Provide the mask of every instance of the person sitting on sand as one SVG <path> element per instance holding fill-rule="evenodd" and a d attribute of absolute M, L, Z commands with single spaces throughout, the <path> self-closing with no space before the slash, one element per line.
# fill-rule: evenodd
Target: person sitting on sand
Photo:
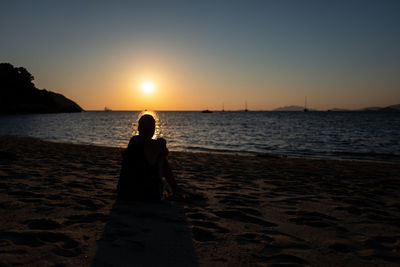
<path fill-rule="evenodd" d="M 150 114 L 146 114 L 139 118 L 138 127 L 139 135 L 136 135 L 131 138 L 127 148 L 123 153 L 123 157 L 120 176 L 118 184 L 118 195 L 120 199 L 127 200 L 159 201 L 162 197 L 164 185 L 162 181 L 162 176 L 166 180 L 173 192 L 177 192 L 178 188 L 167 159 L 168 152 L 165 139 L 161 138 L 154 140 L 152 138 L 155 131 L 155 120 Z"/>

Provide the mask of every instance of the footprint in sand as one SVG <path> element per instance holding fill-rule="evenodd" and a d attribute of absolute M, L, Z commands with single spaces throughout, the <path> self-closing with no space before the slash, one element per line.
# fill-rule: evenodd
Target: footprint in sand
<path fill-rule="evenodd" d="M 233 194 L 217 193 L 218 194 L 214 197 L 218 199 L 219 203 L 234 206 L 257 206 L 261 203 L 260 202 L 257 197 L 248 196 L 237 194 L 231 195 Z"/>
<path fill-rule="evenodd" d="M 109 220 L 110 216 L 105 214 L 99 213 L 90 213 L 92 214 L 82 215 L 72 215 L 65 218 L 68 220 L 63 223 L 64 225 L 68 225 L 84 223 L 91 223 L 99 221 L 105 223 L 103 222 L 107 222 Z"/>
<path fill-rule="evenodd" d="M 208 228 L 197 227 L 193 227 L 192 230 L 193 238 L 197 241 L 202 242 L 217 241 L 219 238 L 215 236 L 215 235 L 212 230 L 206 229 Z"/>
<path fill-rule="evenodd" d="M 201 212 L 197 211 L 193 211 L 195 212 L 186 212 L 186 217 L 193 220 L 197 220 L 195 219 L 201 220 L 214 221 L 218 221 L 221 219 L 215 216 L 211 216 L 206 213 Z"/>
<path fill-rule="evenodd" d="M 270 242 L 275 240 L 275 239 L 266 235 L 258 233 L 246 232 L 245 233 L 237 235 L 236 238 L 239 244 L 254 243 L 270 243 Z"/>
<path fill-rule="evenodd" d="M 216 211 L 213 212 L 215 215 L 225 219 L 228 219 L 241 222 L 257 224 L 266 227 L 271 227 L 278 226 L 274 223 L 272 223 L 259 218 L 255 216 L 245 214 L 243 211 L 234 209 L 228 209 L 230 210 Z"/>
<path fill-rule="evenodd" d="M 36 232 L 33 231 L 25 232 L 7 231 L 9 232 L 1 232 L 0 235 L 4 239 L 12 241 L 15 245 L 19 245 L 33 247 L 38 247 L 43 246 L 50 243 L 53 244 L 59 244 L 52 251 L 58 255 L 69 257 L 77 256 L 81 254 L 81 250 L 79 247 L 79 243 L 67 235 L 62 233 L 42 231 Z"/>
<path fill-rule="evenodd" d="M 291 266 L 300 264 L 304 265 L 309 263 L 305 260 L 299 257 L 293 255 L 287 254 L 278 254 L 276 255 L 270 256 L 266 256 L 252 255 L 262 263 L 276 264 L 279 266 L 286 266 L 291 265 Z"/>
<path fill-rule="evenodd" d="M 38 194 L 33 192 L 25 191 L 27 190 L 23 190 L 19 191 L 11 191 L 7 193 L 10 195 L 11 195 L 19 197 L 33 198 L 37 198 L 41 199 L 46 196 L 42 195 L 44 194 Z"/>
<path fill-rule="evenodd" d="M 356 252 L 356 248 L 350 244 L 346 244 L 348 243 L 337 241 L 339 242 L 334 242 L 333 244 L 329 245 L 329 248 L 338 252 L 345 253 Z"/>
<path fill-rule="evenodd" d="M 27 225 L 29 229 L 36 230 L 51 230 L 60 228 L 62 226 L 57 222 L 47 218 L 45 219 L 37 219 L 24 221 L 23 224 Z"/>
<path fill-rule="evenodd" d="M 75 209 L 80 210 L 89 210 L 94 211 L 99 209 L 103 207 L 104 205 L 103 203 L 99 201 L 86 198 L 76 197 L 74 197 L 75 202 L 79 204 L 81 206 L 76 206 Z"/>
<path fill-rule="evenodd" d="M 343 232 L 347 232 L 347 229 L 336 224 L 338 220 L 334 217 L 330 216 L 317 212 L 301 211 L 286 211 L 288 212 L 284 212 L 289 215 L 293 215 L 295 217 L 290 218 L 289 221 L 292 222 L 296 223 L 298 225 L 305 225 L 318 228 L 326 228 L 330 227 Z"/>
<path fill-rule="evenodd" d="M 190 222 L 192 225 L 213 230 L 219 233 L 228 233 L 230 232 L 229 229 L 228 229 L 217 224 L 213 222 L 206 221 L 200 220 L 191 220 Z"/>
<path fill-rule="evenodd" d="M 369 255 L 363 256 L 363 258 L 367 259 L 374 258 L 378 258 L 388 262 L 397 263 L 400 261 L 400 257 L 398 253 L 397 253 L 400 241 L 400 236 L 374 236 L 364 241 L 363 244 L 364 248 L 373 252 Z"/>

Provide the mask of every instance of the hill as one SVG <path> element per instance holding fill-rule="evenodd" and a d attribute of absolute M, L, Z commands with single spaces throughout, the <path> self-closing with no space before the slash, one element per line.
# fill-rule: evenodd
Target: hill
<path fill-rule="evenodd" d="M 29 113 L 51 113 L 74 112 L 80 112 L 84 110 L 81 107 L 73 101 L 60 94 L 45 90 L 36 88 L 33 82 L 34 78 L 24 67 L 15 67 L 9 63 L 0 63 L 0 114 Z"/>
<path fill-rule="evenodd" d="M 356 110 L 351 110 L 339 108 L 333 108 L 328 110 L 328 111 L 337 112 L 350 112 L 354 111 L 359 112 L 400 112 L 400 104 L 396 104 L 398 105 L 392 105 L 385 107 L 377 107 L 379 106 L 369 107 L 365 108 Z M 290 105 L 292 106 L 286 106 L 277 108 L 271 111 L 304 111 L 304 107 L 295 105 Z M 314 109 L 313 109 L 309 109 L 309 111 L 319 111 Z"/>
<path fill-rule="evenodd" d="M 400 104 L 396 104 L 398 105 L 393 105 L 386 107 L 388 108 L 395 109 L 400 111 Z"/>
<path fill-rule="evenodd" d="M 400 112 L 400 104 L 396 104 L 398 105 L 392 105 L 385 107 L 371 107 L 365 108 L 359 111 L 376 112 Z"/>
<path fill-rule="evenodd" d="M 280 107 L 273 110 L 274 111 L 304 111 L 304 107 L 295 105 L 291 105 L 291 106 Z M 316 111 L 313 109 L 309 109 L 309 111 Z"/>

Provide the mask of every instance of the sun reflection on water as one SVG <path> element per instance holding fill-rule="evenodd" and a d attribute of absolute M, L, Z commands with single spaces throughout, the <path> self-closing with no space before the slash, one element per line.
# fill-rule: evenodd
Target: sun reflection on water
<path fill-rule="evenodd" d="M 154 138 L 165 137 L 170 151 L 210 152 L 250 154 L 273 154 L 299 156 L 305 155 L 323 157 L 383 160 L 400 162 L 400 117 L 393 113 L 334 112 L 312 112 L 308 114 L 301 112 L 217 112 L 206 114 L 196 111 L 142 111 L 115 111 L 111 112 L 97 111 L 90 112 L 50 114 L 25 114 L 0 116 L 0 135 L 30 136 L 50 141 L 71 143 L 86 144 L 125 148 L 128 144 L 132 133 L 137 135 L 137 120 L 145 113 L 151 114 L 156 119 L 156 128 Z"/>

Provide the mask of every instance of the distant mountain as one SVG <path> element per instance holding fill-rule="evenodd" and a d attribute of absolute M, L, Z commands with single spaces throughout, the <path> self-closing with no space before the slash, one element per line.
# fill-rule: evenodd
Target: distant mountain
<path fill-rule="evenodd" d="M 340 112 L 345 112 L 350 111 L 350 110 L 339 108 L 332 108 L 334 109 L 330 109 L 327 111 Z"/>
<path fill-rule="evenodd" d="M 370 107 L 362 109 L 359 111 L 374 112 L 400 112 L 400 104 L 396 104 L 398 105 L 392 105 L 385 107 Z"/>
<path fill-rule="evenodd" d="M 396 104 L 398 105 L 392 105 L 385 108 L 395 109 L 400 111 L 400 104 Z"/>
<path fill-rule="evenodd" d="M 333 112 L 337 111 L 341 112 L 339 111 L 345 112 L 343 111 L 350 112 L 400 112 L 400 104 L 396 105 L 393 105 L 385 107 L 377 107 L 379 106 L 368 107 L 356 110 L 349 110 L 337 108 L 330 109 L 327 111 L 333 111 Z"/>
<path fill-rule="evenodd" d="M 304 107 L 293 105 L 289 106 L 286 106 L 277 108 L 272 111 L 303 111 L 304 109 Z"/>
<path fill-rule="evenodd" d="M 286 106 L 277 108 L 272 111 L 304 111 L 304 107 L 295 105 L 290 105 L 292 106 Z M 310 111 L 315 111 L 315 109 L 307 109 Z"/>
<path fill-rule="evenodd" d="M 60 94 L 45 90 L 36 88 L 33 82 L 34 78 L 24 67 L 15 67 L 8 63 L 0 63 L 0 114 L 25 113 L 50 113 L 73 112 L 80 112 L 84 110 L 81 107 L 73 101 Z"/>
<path fill-rule="evenodd" d="M 360 111 L 377 111 L 383 108 L 381 107 L 367 107 L 359 110 Z"/>
<path fill-rule="evenodd" d="M 396 104 L 398 105 L 393 105 L 385 107 L 369 107 L 357 110 L 351 110 L 339 108 L 333 108 L 328 110 L 328 111 L 335 112 L 349 112 L 353 111 L 364 112 L 400 112 L 400 104 Z M 291 105 L 291 106 L 280 107 L 273 110 L 274 111 L 304 111 L 304 107 L 295 105 Z M 313 109 L 309 109 L 309 111 L 318 111 L 314 109 Z"/>

